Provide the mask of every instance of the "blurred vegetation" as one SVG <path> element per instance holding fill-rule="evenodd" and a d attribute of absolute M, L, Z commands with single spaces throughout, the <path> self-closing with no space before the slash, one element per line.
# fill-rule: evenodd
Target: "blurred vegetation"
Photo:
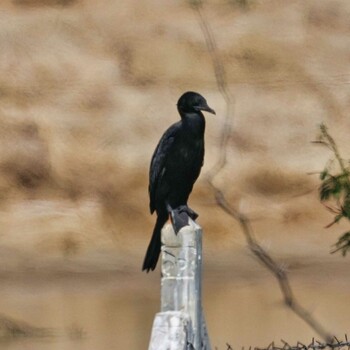
<path fill-rule="evenodd" d="M 328 161 L 324 169 L 320 174 L 320 178 L 322 182 L 319 191 L 320 200 L 324 203 L 326 208 L 335 215 L 333 221 L 325 227 L 327 228 L 345 218 L 350 221 L 350 173 L 349 160 L 345 163 L 339 152 L 338 147 L 331 135 L 329 133 L 325 124 L 321 124 L 320 128 L 321 132 L 320 139 L 316 142 L 327 146 L 333 153 L 333 158 Z M 350 230 L 341 235 L 337 242 L 335 244 L 332 253 L 340 251 L 344 257 L 350 249 Z"/>
<path fill-rule="evenodd" d="M 13 0 L 14 5 L 33 6 L 68 6 L 78 1 L 75 0 Z"/>
<path fill-rule="evenodd" d="M 254 4 L 254 0 L 229 0 L 229 4 L 230 4 L 239 8 L 244 9 L 242 10 L 247 10 Z"/>

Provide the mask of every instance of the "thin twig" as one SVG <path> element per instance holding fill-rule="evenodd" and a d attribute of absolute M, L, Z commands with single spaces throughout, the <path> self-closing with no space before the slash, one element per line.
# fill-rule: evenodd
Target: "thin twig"
<path fill-rule="evenodd" d="M 349 349 L 350 343 L 347 338 L 347 335 L 345 335 L 345 341 L 340 341 L 335 335 L 330 342 L 322 342 L 318 341 L 313 338 L 310 344 L 306 345 L 299 341 L 298 341 L 296 345 L 291 345 L 287 342 L 281 339 L 283 346 L 276 346 L 274 342 L 270 343 L 267 347 L 254 347 L 253 350 L 320 350 L 328 348 L 329 349 L 340 350 L 346 347 Z M 226 343 L 227 350 L 233 350 L 230 344 Z M 248 349 L 252 350 L 252 346 Z"/>
<path fill-rule="evenodd" d="M 232 126 L 234 99 L 227 86 L 226 75 L 224 66 L 219 56 L 215 39 L 208 22 L 202 9 L 202 0 L 196 0 L 191 2 L 192 7 L 196 13 L 205 39 L 206 45 L 212 59 L 216 81 L 219 90 L 226 103 L 226 112 L 224 124 L 221 134 L 220 152 L 218 160 L 212 169 L 207 173 L 206 178 L 207 183 L 212 189 L 217 203 L 222 210 L 239 222 L 249 247 L 252 252 L 258 259 L 276 278 L 278 282 L 284 298 L 284 303 L 297 315 L 303 320 L 328 343 L 332 343 L 333 339 L 327 331 L 311 316 L 309 312 L 298 303 L 294 296 L 286 273 L 259 244 L 255 238 L 251 226 L 249 218 L 240 212 L 228 203 L 224 194 L 214 183 L 214 179 L 225 166 L 227 162 L 227 146 L 231 134 Z"/>

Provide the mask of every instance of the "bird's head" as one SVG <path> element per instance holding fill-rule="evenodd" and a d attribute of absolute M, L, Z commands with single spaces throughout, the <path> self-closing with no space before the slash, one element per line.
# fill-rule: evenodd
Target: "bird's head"
<path fill-rule="evenodd" d="M 202 111 L 206 111 L 213 114 L 216 114 L 214 110 L 208 106 L 206 99 L 198 93 L 190 91 L 185 93 L 179 98 L 177 105 L 178 110 L 181 116 L 184 114 L 190 113 L 194 113 Z"/>

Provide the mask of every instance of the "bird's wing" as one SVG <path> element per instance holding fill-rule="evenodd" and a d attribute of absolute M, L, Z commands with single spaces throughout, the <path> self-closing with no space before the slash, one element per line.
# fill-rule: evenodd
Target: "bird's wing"
<path fill-rule="evenodd" d="M 150 206 L 150 210 L 152 214 L 155 209 L 155 201 L 156 193 L 158 185 L 161 181 L 166 169 L 165 170 L 165 165 L 169 152 L 172 147 L 174 143 L 175 137 L 178 132 L 180 128 L 180 122 L 177 122 L 168 128 L 160 140 L 153 154 L 150 166 L 149 175 L 149 186 Z"/>

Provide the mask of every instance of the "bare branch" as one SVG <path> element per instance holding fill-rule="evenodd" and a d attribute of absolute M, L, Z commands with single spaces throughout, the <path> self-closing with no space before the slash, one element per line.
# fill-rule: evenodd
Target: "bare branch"
<path fill-rule="evenodd" d="M 281 340 L 284 346 L 280 347 L 276 346 L 274 342 L 270 343 L 267 347 L 256 347 L 252 350 L 320 350 L 328 348 L 329 349 L 340 350 L 345 347 L 350 348 L 350 343 L 347 338 L 347 335 L 345 335 L 345 341 L 340 341 L 335 335 L 331 340 L 331 342 L 323 342 L 317 341 L 313 338 L 311 343 L 308 345 L 303 344 L 303 343 L 298 341 L 296 345 L 292 346 L 287 342 L 282 339 Z M 229 344 L 226 344 L 227 348 L 226 350 L 234 350 Z"/>
<path fill-rule="evenodd" d="M 294 296 L 286 273 L 274 260 L 259 244 L 255 238 L 252 229 L 249 218 L 230 205 L 226 199 L 224 194 L 214 183 L 214 179 L 225 166 L 227 162 L 227 146 L 231 134 L 232 126 L 234 99 L 227 85 L 225 69 L 218 52 L 215 38 L 208 22 L 202 9 L 202 0 L 195 0 L 190 2 L 198 18 L 208 50 L 212 59 L 216 81 L 219 90 L 226 103 L 226 112 L 225 119 L 221 135 L 220 151 L 218 159 L 216 163 L 206 176 L 206 180 L 208 184 L 212 189 L 217 203 L 219 207 L 239 223 L 246 239 L 249 248 L 253 254 L 257 257 L 259 262 L 267 268 L 276 278 L 279 284 L 284 299 L 284 303 L 297 315 L 303 320 L 328 343 L 332 343 L 333 339 L 327 331 L 311 316 L 309 312 L 298 303 Z"/>

